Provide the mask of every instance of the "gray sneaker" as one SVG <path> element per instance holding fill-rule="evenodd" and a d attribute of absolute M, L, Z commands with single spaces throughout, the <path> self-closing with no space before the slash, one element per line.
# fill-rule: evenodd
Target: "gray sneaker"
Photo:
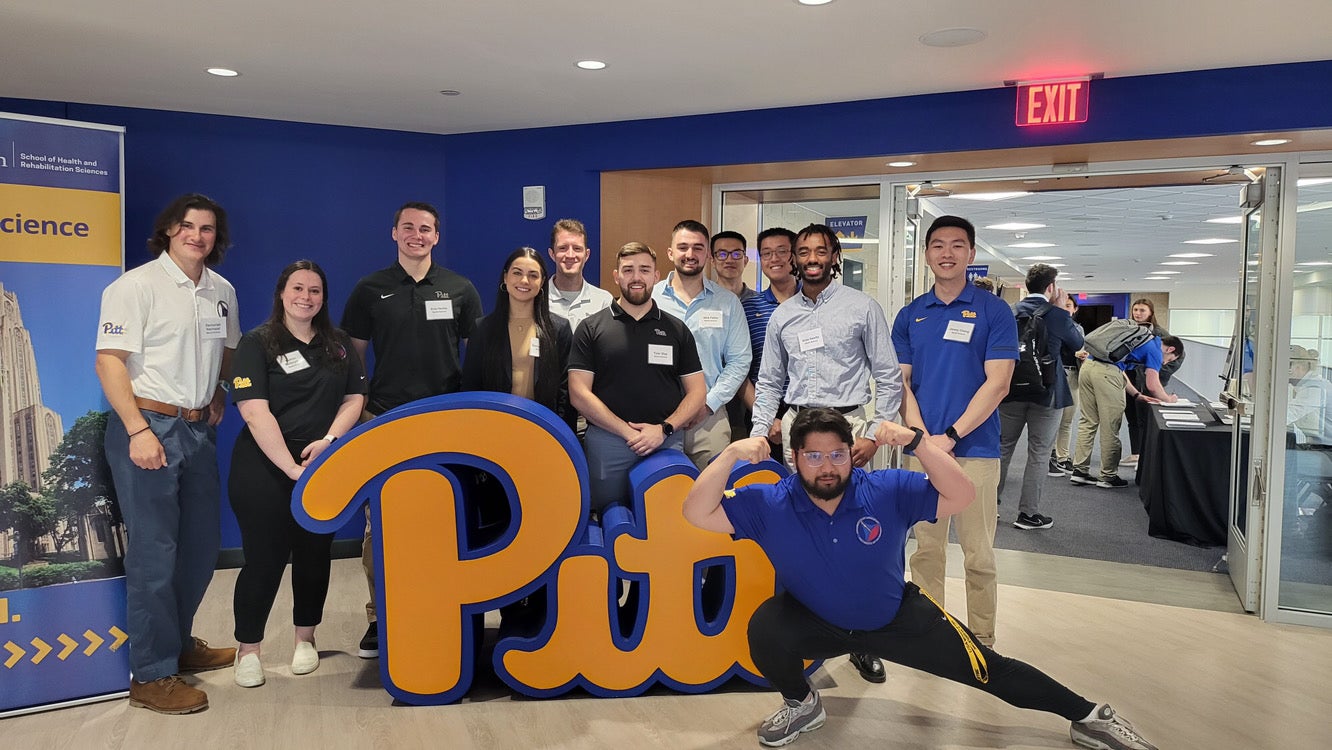
<path fill-rule="evenodd" d="M 1075 744 L 1095 750 L 1157 750 L 1156 746 L 1150 743 L 1139 734 L 1128 720 L 1121 717 L 1107 704 L 1102 704 L 1097 710 L 1094 719 L 1088 722 L 1072 722 L 1070 730 L 1070 737 Z"/>
<path fill-rule="evenodd" d="M 811 690 L 812 700 L 808 703 L 784 699 L 784 705 L 762 723 L 757 733 L 759 741 L 762 745 L 770 747 L 780 747 L 795 741 L 802 732 L 812 731 L 821 727 L 827 719 L 818 691 Z"/>

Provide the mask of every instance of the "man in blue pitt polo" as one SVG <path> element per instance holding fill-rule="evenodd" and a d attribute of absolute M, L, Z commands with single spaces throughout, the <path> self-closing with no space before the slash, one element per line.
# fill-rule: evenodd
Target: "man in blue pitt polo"
<path fill-rule="evenodd" d="M 700 528 L 755 541 L 770 559 L 782 592 L 763 603 L 749 620 L 749 645 L 754 665 L 784 697 L 784 705 L 761 724 L 757 737 L 764 746 L 782 746 L 823 725 L 827 717 L 819 696 L 804 677 L 804 659 L 824 659 L 850 652 L 862 652 L 983 690 L 1015 706 L 1057 713 L 1071 722 L 1071 739 L 1082 746 L 1114 750 L 1150 750 L 1154 748 L 1106 704 L 1093 704 L 1031 666 L 993 652 L 918 587 L 903 580 L 903 560 L 907 532 L 913 524 L 964 511 L 975 499 L 973 484 L 955 459 L 919 429 L 882 421 L 874 433 L 875 442 L 914 450 L 927 474 L 901 470 L 866 471 L 851 467 L 852 427 L 835 408 L 802 409 L 789 429 L 797 472 L 774 485 L 753 484 L 725 493 L 727 479 L 737 461 L 759 462 L 769 456 L 766 437 L 754 437 L 731 444 L 701 474 L 683 503 L 684 518 Z"/>
<path fill-rule="evenodd" d="M 1018 350 L 1016 321 L 1010 308 L 1001 299 L 966 282 L 966 268 L 975 258 L 975 231 L 971 223 L 961 217 L 945 216 L 936 219 L 927 232 L 925 258 L 935 278 L 934 286 L 898 312 L 891 335 L 906 385 L 901 412 L 905 425 L 924 429 L 940 447 L 954 456 L 976 488 L 977 501 L 955 519 L 958 539 L 963 551 L 969 625 L 986 646 L 994 643 L 997 591 L 993 540 L 996 528 L 1001 426 L 995 409 L 1007 393 Z M 917 550 L 910 560 L 913 582 L 943 603 L 949 519 L 916 525 Z M 905 468 L 919 470 L 919 463 L 908 456 Z"/>

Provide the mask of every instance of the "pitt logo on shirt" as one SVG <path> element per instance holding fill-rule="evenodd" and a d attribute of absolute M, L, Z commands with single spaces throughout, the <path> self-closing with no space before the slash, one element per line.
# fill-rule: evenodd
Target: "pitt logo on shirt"
<path fill-rule="evenodd" d="M 108 322 L 107 322 L 102 325 L 102 333 L 109 335 L 124 335 L 124 326 Z"/>
<path fill-rule="evenodd" d="M 967 310 L 960 311 L 963 318 L 977 318 L 977 314 L 975 311 Z"/>

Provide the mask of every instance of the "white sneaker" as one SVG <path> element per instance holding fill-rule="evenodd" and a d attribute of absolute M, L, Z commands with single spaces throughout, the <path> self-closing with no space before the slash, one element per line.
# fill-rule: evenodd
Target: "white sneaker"
<path fill-rule="evenodd" d="M 318 651 L 312 642 L 297 642 L 291 664 L 291 670 L 294 675 L 302 675 L 311 673 L 318 668 L 320 659 Z"/>
<path fill-rule="evenodd" d="M 265 678 L 258 653 L 248 653 L 243 656 L 238 654 L 234 666 L 234 681 L 239 686 L 248 688 L 262 686 L 265 682 Z"/>
<path fill-rule="evenodd" d="M 1098 708 L 1092 720 L 1085 722 L 1072 722 L 1070 730 L 1070 737 L 1075 744 L 1094 750 L 1157 750 L 1156 746 L 1142 737 L 1128 720 L 1120 716 L 1107 704 L 1102 704 Z"/>

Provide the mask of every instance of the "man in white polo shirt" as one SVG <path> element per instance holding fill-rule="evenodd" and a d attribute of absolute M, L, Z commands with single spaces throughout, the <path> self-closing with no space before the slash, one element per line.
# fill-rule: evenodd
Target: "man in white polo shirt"
<path fill-rule="evenodd" d="M 220 540 L 219 511 L 220 488 L 214 428 L 222 419 L 229 360 L 241 336 L 234 287 L 209 268 L 220 262 L 229 243 L 225 211 L 206 196 L 191 193 L 174 200 L 157 218 L 148 245 L 156 260 L 125 273 L 103 292 L 95 368 L 112 411 L 107 423 L 105 449 L 129 537 L 125 558 L 131 670 L 130 704 L 169 714 L 189 713 L 208 707 L 207 695 L 183 682 L 178 673 L 221 668 L 233 664 L 234 648 L 213 649 L 192 634 L 193 619 L 214 572 Z"/>
<path fill-rule="evenodd" d="M 611 293 L 586 281 L 582 272 L 590 256 L 585 226 L 579 221 L 574 219 L 559 219 L 552 228 L 551 245 L 548 252 L 555 264 L 555 273 L 551 276 L 548 286 L 548 296 L 551 312 L 565 318 L 575 332 L 582 321 L 591 315 L 610 306 L 613 299 Z"/>

